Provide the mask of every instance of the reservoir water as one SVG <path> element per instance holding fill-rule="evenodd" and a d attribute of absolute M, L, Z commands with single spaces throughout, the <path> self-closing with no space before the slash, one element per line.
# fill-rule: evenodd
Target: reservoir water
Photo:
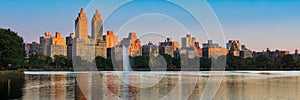
<path fill-rule="evenodd" d="M 167 100 L 186 100 L 184 99 L 193 100 L 205 99 L 224 100 L 300 100 L 300 72 L 296 71 L 237 71 L 211 72 L 129 72 L 125 73 L 121 72 L 72 72 L 40 72 L 26 71 L 24 75 L 18 75 L 14 76 L 10 75 L 0 75 L 0 96 L 1 100 L 10 99 L 37 100 L 107 100 L 160 100 L 158 99 Z"/>

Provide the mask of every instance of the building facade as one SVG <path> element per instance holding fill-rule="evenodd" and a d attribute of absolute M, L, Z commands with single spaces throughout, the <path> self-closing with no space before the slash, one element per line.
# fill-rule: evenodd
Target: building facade
<path fill-rule="evenodd" d="M 61 34 L 60 32 L 56 32 L 56 35 L 53 37 L 51 38 L 50 53 L 49 51 L 50 55 L 49 56 L 53 58 L 55 55 L 60 55 L 67 56 L 67 47 L 65 38 L 63 38 L 62 39 Z"/>
<path fill-rule="evenodd" d="M 75 35 L 72 57 L 77 56 L 81 57 L 81 59 L 89 61 L 91 61 L 97 56 L 101 56 L 105 58 L 106 58 L 106 44 L 103 40 L 103 28 L 102 19 L 97 9 L 92 19 L 92 23 L 91 27 L 92 31 L 91 33 L 92 35 L 90 38 L 88 35 L 88 20 L 84 11 L 82 7 L 81 10 L 76 20 L 75 21 Z"/>
<path fill-rule="evenodd" d="M 172 41 L 172 38 L 166 38 L 168 39 L 164 41 L 166 42 L 160 42 L 159 45 L 159 54 L 162 55 L 166 54 L 171 56 L 174 57 L 179 57 L 180 54 L 179 49 L 179 43 L 175 41 Z"/>
<path fill-rule="evenodd" d="M 50 56 L 50 50 L 51 40 L 52 36 L 50 32 L 47 32 L 43 35 L 45 36 L 40 37 L 40 48 L 39 52 L 47 56 Z"/>
<path fill-rule="evenodd" d="M 226 56 L 228 54 L 228 50 L 227 48 L 223 48 L 218 45 L 219 44 L 214 44 L 212 40 L 208 40 L 208 43 L 203 44 L 202 53 L 203 51 L 203 57 L 207 57 L 209 58 L 213 57 L 216 58 L 222 56 Z"/>
<path fill-rule="evenodd" d="M 127 38 L 123 38 L 122 42 L 121 40 L 121 45 L 127 46 L 125 47 L 128 48 L 128 55 L 131 56 L 140 56 L 142 55 L 141 48 L 141 42 L 139 39 L 138 40 L 135 32 L 131 32 Z"/>
<path fill-rule="evenodd" d="M 148 44 L 142 46 L 142 55 L 145 56 L 151 56 L 155 57 L 159 55 L 159 51 L 158 46 L 153 44 L 154 43 L 149 42 Z"/>

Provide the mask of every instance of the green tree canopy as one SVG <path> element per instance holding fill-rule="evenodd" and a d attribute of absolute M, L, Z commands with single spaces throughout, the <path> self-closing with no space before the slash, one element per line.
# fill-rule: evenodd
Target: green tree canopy
<path fill-rule="evenodd" d="M 25 53 L 23 41 L 23 38 L 19 36 L 18 35 L 16 32 L 14 32 L 9 29 L 1 29 L 0 27 L 0 67 L 19 67 L 23 66 L 24 62 Z"/>
<path fill-rule="evenodd" d="M 295 60 L 293 55 L 284 55 L 282 58 L 282 66 L 283 64 L 284 68 L 288 68 L 292 69 L 296 68 L 296 60 Z"/>
<path fill-rule="evenodd" d="M 257 68 L 271 68 L 273 65 L 273 60 L 270 58 L 264 55 L 262 55 L 258 56 L 255 60 L 255 64 Z"/>

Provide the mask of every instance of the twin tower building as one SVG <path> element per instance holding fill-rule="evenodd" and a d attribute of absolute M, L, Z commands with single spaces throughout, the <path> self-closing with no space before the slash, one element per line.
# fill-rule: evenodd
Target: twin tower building
<path fill-rule="evenodd" d="M 106 50 L 106 43 L 103 38 L 103 21 L 100 14 L 99 13 L 97 9 L 96 12 L 93 17 L 91 23 L 91 36 L 88 35 L 88 19 L 85 13 L 83 8 L 81 8 L 81 10 L 76 20 L 75 21 L 75 37 L 73 41 L 72 50 L 72 56 L 78 56 L 82 59 L 90 61 L 96 57 L 94 56 L 101 56 L 105 58 L 107 57 Z"/>
<path fill-rule="evenodd" d="M 97 9 L 95 13 L 93 16 L 91 23 L 91 36 L 89 36 L 88 25 L 89 21 L 82 7 L 81 10 L 77 17 L 75 21 L 75 34 L 71 33 L 69 37 L 64 38 L 63 39 L 58 31 L 55 36 L 51 36 L 51 32 L 47 32 L 46 31 L 45 36 L 40 37 L 40 45 L 39 52 L 43 53 L 44 55 L 49 56 L 53 58 L 56 55 L 61 55 L 66 56 L 70 59 L 72 59 L 72 57 L 81 57 L 81 59 L 91 61 L 97 56 L 101 56 L 102 57 L 107 58 L 107 49 L 119 44 L 117 36 L 114 36 L 112 31 L 108 31 L 104 39 L 103 34 L 103 21 L 100 14 L 98 10 Z"/>

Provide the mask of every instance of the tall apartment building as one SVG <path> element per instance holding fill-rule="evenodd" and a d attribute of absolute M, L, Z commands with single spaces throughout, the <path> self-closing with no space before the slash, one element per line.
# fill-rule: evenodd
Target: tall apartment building
<path fill-rule="evenodd" d="M 223 48 L 218 45 L 219 44 L 214 44 L 212 40 L 208 40 L 208 43 L 204 43 L 203 46 L 202 51 L 203 49 L 202 53 L 203 51 L 203 57 L 207 57 L 209 58 L 213 57 L 216 58 L 222 56 L 226 56 L 228 54 L 228 50 L 227 48 Z"/>
<path fill-rule="evenodd" d="M 39 49 L 40 53 L 41 53 L 47 56 L 50 56 L 50 50 L 51 40 L 52 36 L 50 32 L 47 32 L 43 35 L 45 36 L 40 37 L 40 51 Z"/>
<path fill-rule="evenodd" d="M 92 23 L 91 27 L 92 31 L 92 35 L 90 38 L 88 35 L 88 20 L 85 13 L 83 8 L 81 8 L 81 10 L 76 20 L 75 21 L 75 36 L 72 54 L 73 58 L 74 56 L 78 56 L 80 57 L 84 60 L 91 61 L 93 60 L 95 56 L 101 56 L 106 58 L 106 44 L 103 40 L 103 27 L 101 15 L 99 13 L 97 9 L 92 19 Z"/>
<path fill-rule="evenodd" d="M 159 45 L 159 54 L 162 55 L 166 54 L 171 56 L 174 57 L 178 57 L 179 55 L 179 43 L 175 41 L 172 41 L 172 38 L 166 38 L 168 39 L 164 41 L 166 42 L 160 42 Z"/>
<path fill-rule="evenodd" d="M 189 58 L 202 57 L 202 49 L 200 47 L 199 42 L 197 42 L 195 37 L 191 37 L 190 33 L 189 35 L 188 33 L 185 38 L 184 36 L 181 40 L 182 44 L 182 46 L 180 52 L 181 55 L 184 55 L 188 57 Z"/>
<path fill-rule="evenodd" d="M 67 47 L 65 38 L 63 38 L 62 39 L 61 34 L 60 32 L 56 32 L 56 35 L 55 36 L 51 38 L 51 43 L 49 52 L 51 54 L 47 56 L 49 56 L 53 58 L 55 55 L 60 55 L 67 56 Z"/>
<path fill-rule="evenodd" d="M 138 40 L 135 32 L 131 32 L 127 38 L 123 38 L 123 41 L 122 39 L 121 44 L 126 46 L 126 48 L 127 46 L 129 50 L 128 51 L 129 56 L 140 56 L 142 55 L 141 50 L 141 42 L 139 39 Z"/>

